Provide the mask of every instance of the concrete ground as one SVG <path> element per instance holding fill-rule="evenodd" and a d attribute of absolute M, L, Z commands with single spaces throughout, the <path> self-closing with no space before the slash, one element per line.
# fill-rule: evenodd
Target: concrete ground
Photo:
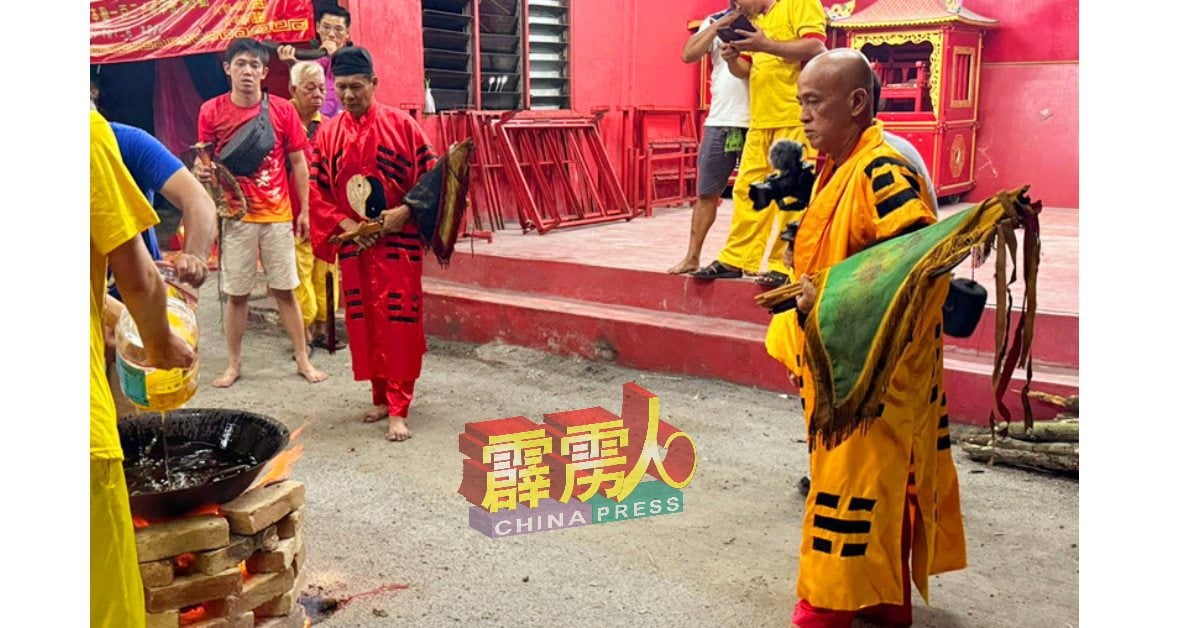
<path fill-rule="evenodd" d="M 202 292 L 202 387 L 188 406 L 245 409 L 273 416 L 293 429 L 308 425 L 297 441 L 305 448 L 292 476 L 307 485 L 306 570 L 311 595 L 350 600 L 317 622 L 332 626 L 787 626 L 792 611 L 803 500 L 795 485 L 808 466 L 797 399 L 717 382 L 640 372 L 499 345 L 477 347 L 431 340 L 409 422 L 415 438 L 402 444 L 385 441 L 386 421 L 367 425 L 358 420 L 370 401 L 369 384 L 351 380 L 348 352 L 316 352 L 314 363 L 331 374 L 329 381 L 313 386 L 296 376 L 283 330 L 261 319 L 251 323 L 245 340 L 243 378 L 230 390 L 207 386 L 223 367 L 226 355 L 214 278 Z M 685 489 L 685 511 L 667 516 L 493 540 L 467 527 L 467 502 L 457 494 L 463 461 L 457 442 L 464 423 L 523 414 L 540 423 L 542 413 L 600 406 L 619 413 L 623 382 L 635 381 L 660 396 L 663 418 L 692 435 L 701 455 L 694 482 Z M 973 463 L 957 452 L 971 567 L 932 579 L 930 607 L 917 599 L 915 625 L 936 627 L 1077 626 L 1079 617 L 1078 482 Z"/>

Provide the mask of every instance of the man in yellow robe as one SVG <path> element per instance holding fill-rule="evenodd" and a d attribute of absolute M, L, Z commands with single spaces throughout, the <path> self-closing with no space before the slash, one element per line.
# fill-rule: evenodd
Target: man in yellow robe
<path fill-rule="evenodd" d="M 782 285 L 789 277 L 783 258 L 785 244 L 777 239 L 769 243 L 773 228 L 781 227 L 784 222 L 778 205 L 774 203 L 761 211 L 755 211 L 749 195 L 750 185 L 765 180 L 772 171 L 768 158 L 770 147 L 777 140 L 785 139 L 807 144 L 799 124 L 800 108 L 795 98 L 795 86 L 800 69 L 808 60 L 825 51 L 825 12 L 819 0 L 737 0 L 738 8 L 750 17 L 757 30 L 740 32 L 743 38 L 721 44 L 720 50 L 733 76 L 749 80 L 750 122 L 733 191 L 734 208 L 730 233 L 716 261 L 692 274 L 699 279 L 739 278 L 745 273 L 757 274 L 769 242 L 768 273 L 760 283 L 775 286 Z"/>
<path fill-rule="evenodd" d="M 910 578 L 928 600 L 928 576 L 967 566 L 956 475 L 950 450 L 946 397 L 942 389 L 941 309 L 950 281 L 945 275 L 934 285 L 890 381 L 877 419 L 838 442 L 810 441 L 811 488 L 806 501 L 794 624 L 805 627 L 849 627 L 856 617 L 887 625 L 911 625 Z M 811 285 L 810 276 L 873 245 L 936 222 L 931 191 L 912 164 L 886 142 L 880 122 L 874 120 L 871 71 L 866 58 L 856 51 L 841 48 L 818 56 L 805 67 L 798 80 L 804 132 L 812 146 L 828 156 L 795 237 L 793 266 L 801 285 Z M 804 360 L 804 317 L 819 297 L 812 288 L 798 299 L 797 310 L 774 317 L 766 342 L 768 351 L 795 375 L 809 416 L 816 404 L 809 365 Z"/>
<path fill-rule="evenodd" d="M 127 489 L 122 466 L 123 454 L 118 436 L 116 410 L 105 372 L 103 319 L 107 272 L 109 265 L 141 336 L 151 365 L 160 368 L 187 367 L 196 359 L 189 345 L 170 330 L 166 310 L 166 287 L 139 234 L 159 221 L 122 162 L 115 136 L 107 121 L 93 109 L 90 122 L 90 448 L 91 536 L 90 540 L 91 626 L 123 628 L 145 626 L 144 600 Z"/>

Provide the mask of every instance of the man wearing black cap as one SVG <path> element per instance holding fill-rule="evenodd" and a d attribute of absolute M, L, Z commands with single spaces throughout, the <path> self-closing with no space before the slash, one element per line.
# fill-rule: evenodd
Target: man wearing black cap
<path fill-rule="evenodd" d="M 411 437 L 405 422 L 426 347 L 423 329 L 421 275 L 423 251 L 418 229 L 401 199 L 437 161 L 424 130 L 405 112 L 373 102 L 377 82 L 370 53 L 354 45 L 337 51 L 330 61 L 336 90 L 344 112 L 322 126 L 314 139 L 311 175 L 311 223 L 314 255 L 328 262 L 338 261 L 342 271 L 342 290 L 354 379 L 372 381 L 373 408 L 363 419 L 371 423 L 389 417 L 388 440 L 401 441 Z M 382 232 L 371 232 L 364 226 L 381 218 Z"/>

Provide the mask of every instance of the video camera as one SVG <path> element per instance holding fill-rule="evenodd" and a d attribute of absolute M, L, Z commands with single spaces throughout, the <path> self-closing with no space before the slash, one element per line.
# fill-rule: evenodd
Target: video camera
<path fill-rule="evenodd" d="M 769 161 L 776 171 L 762 182 L 750 184 L 749 195 L 753 203 L 754 210 L 761 211 L 775 201 L 783 211 L 800 211 L 807 207 L 816 178 L 814 166 L 804 160 L 805 152 L 803 145 L 790 140 L 779 140 L 772 145 L 769 154 Z M 785 203 L 785 198 L 794 198 L 793 203 Z"/>

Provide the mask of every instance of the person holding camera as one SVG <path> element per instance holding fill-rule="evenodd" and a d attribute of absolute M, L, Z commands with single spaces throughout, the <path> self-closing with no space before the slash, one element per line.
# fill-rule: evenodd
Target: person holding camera
<path fill-rule="evenodd" d="M 353 46 L 350 36 L 351 15 L 348 10 L 340 6 L 333 4 L 318 7 L 316 11 L 316 29 L 318 37 L 311 42 L 313 50 L 323 50 L 325 55 L 314 60 L 324 71 L 325 83 L 325 98 L 318 112 L 327 118 L 331 118 L 341 112 L 341 104 L 334 88 L 334 80 L 331 69 L 331 56 L 342 48 Z M 296 48 L 290 44 L 278 47 L 277 55 L 290 69 L 298 60 Z"/>
<path fill-rule="evenodd" d="M 328 376 L 311 364 L 300 307 L 292 291 L 299 285 L 293 238 L 293 201 L 299 205 L 294 233 L 304 240 L 309 234 L 309 169 L 305 154 L 308 140 L 296 110 L 288 100 L 265 94 L 261 84 L 267 72 L 268 49 L 255 39 L 241 38 L 233 40 L 227 49 L 224 67 L 233 89 L 202 104 L 198 117 L 199 143 L 216 145 L 213 152 L 234 176 L 248 207 L 242 220 L 221 219 L 221 287 L 229 297 L 225 314 L 228 368 L 212 382 L 215 387 L 231 387 L 240 376 L 242 339 L 248 319 L 249 297 L 255 284 L 259 255 L 267 276 L 268 292 L 275 298 L 283 325 L 292 344 L 298 373 L 312 383 L 322 382 Z M 215 174 L 198 156 L 194 170 L 201 183 L 209 184 Z M 291 195 L 285 159 L 290 167 Z M 230 204 L 237 202 L 227 191 Z"/>
<path fill-rule="evenodd" d="M 949 275 L 941 276 L 923 303 L 910 305 L 915 322 L 910 342 L 897 357 L 877 419 L 835 443 L 809 438 L 811 485 L 806 502 L 793 624 L 804 627 L 851 626 L 856 617 L 882 625 L 911 625 L 911 580 L 927 601 L 929 576 L 966 567 L 965 543 L 956 472 L 951 455 L 946 400 L 942 387 L 942 306 L 949 288 Z M 931 189 L 916 167 L 886 140 L 881 123 L 874 119 L 873 78 L 867 58 L 857 51 L 839 48 L 816 57 L 800 72 L 799 87 L 804 131 L 812 146 L 828 156 L 794 238 L 794 269 L 801 292 L 794 310 L 774 316 L 766 342 L 770 354 L 790 369 L 800 389 L 808 422 L 819 402 L 812 383 L 812 372 L 803 352 L 806 316 L 820 299 L 811 277 L 869 247 L 936 222 Z"/>
<path fill-rule="evenodd" d="M 758 272 L 773 229 L 783 223 L 778 205 L 773 203 L 762 211 L 755 211 L 749 193 L 751 184 L 763 181 L 772 171 L 768 159 L 769 148 L 776 140 L 787 139 L 805 143 L 800 123 L 800 106 L 796 98 L 796 82 L 801 66 L 825 50 L 826 14 L 819 0 L 736 0 L 740 13 L 749 18 L 752 28 L 743 21 L 731 25 L 732 33 L 719 47 L 733 77 L 748 78 L 750 95 L 750 122 L 733 191 L 734 209 L 731 229 L 725 244 L 715 261 L 692 275 L 700 279 L 737 278 Z M 783 263 L 783 243 L 777 239 L 771 246 L 767 274 L 758 281 L 763 285 L 778 286 L 788 281 L 787 270 Z"/>
<path fill-rule="evenodd" d="M 737 10 L 737 0 L 730 0 L 727 11 L 709 16 L 694 35 L 688 39 L 682 53 L 684 63 L 697 63 L 708 54 L 712 66 L 710 86 L 710 104 L 697 159 L 697 200 L 694 204 L 688 250 L 683 260 L 667 270 L 669 274 L 685 274 L 698 270 L 703 243 L 715 219 L 721 196 L 740 157 L 750 119 L 748 82 L 744 77 L 733 76 L 720 52 L 719 30 L 730 27 L 741 14 Z"/>

